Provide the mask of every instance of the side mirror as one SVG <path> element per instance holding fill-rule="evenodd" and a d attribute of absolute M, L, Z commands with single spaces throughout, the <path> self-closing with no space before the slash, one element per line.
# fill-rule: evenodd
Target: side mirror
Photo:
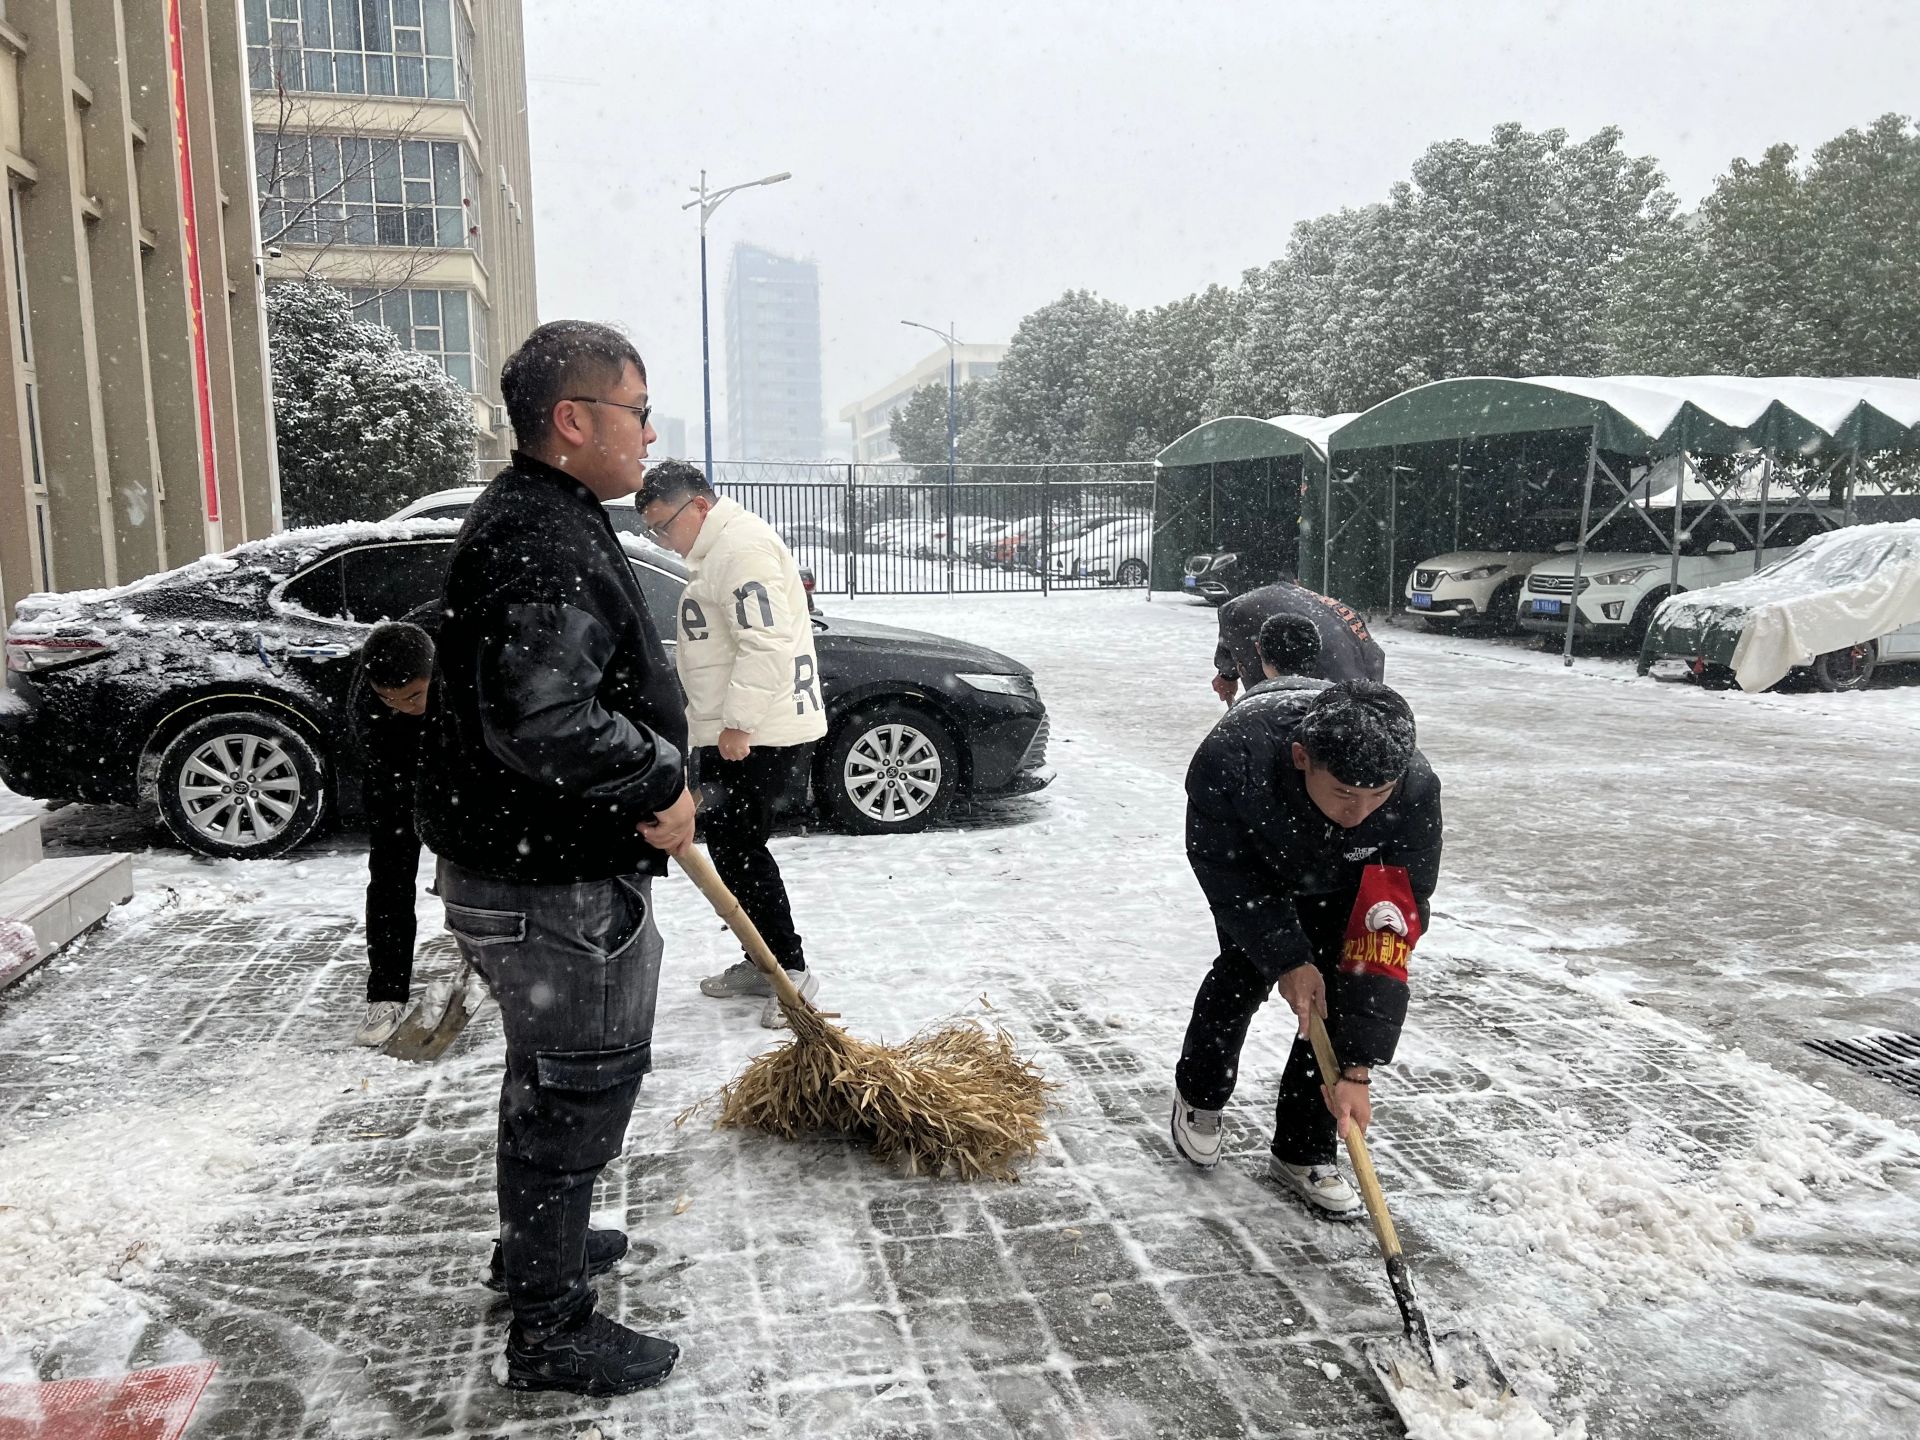
<path fill-rule="evenodd" d="M 1707 555 L 1724 555 L 1736 553 L 1737 548 L 1732 542 L 1724 540 L 1712 541 L 1707 547 L 1706 551 Z"/>

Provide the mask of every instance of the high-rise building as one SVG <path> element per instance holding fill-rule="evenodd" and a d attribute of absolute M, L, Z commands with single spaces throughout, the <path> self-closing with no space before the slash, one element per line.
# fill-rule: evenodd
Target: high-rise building
<path fill-rule="evenodd" d="M 821 456 L 823 419 L 818 271 L 813 261 L 790 258 L 742 242 L 734 247 L 729 267 L 726 297 L 726 337 L 727 447 L 720 459 L 816 461 Z"/>
<path fill-rule="evenodd" d="M 0 0 L 0 166 L 7 186 L 0 220 L 0 571 L 0 614 L 27 592 L 122 583 L 278 528 L 279 507 L 256 250 L 239 14 L 230 0 L 150 0 L 134 5 L 81 0 Z"/>
<path fill-rule="evenodd" d="M 651 452 L 664 458 L 685 459 L 690 458 L 687 451 L 687 427 L 684 419 L 662 416 L 656 416 L 652 420 L 659 441 L 651 448 Z"/>
<path fill-rule="evenodd" d="M 903 374 L 839 412 L 840 419 L 849 424 L 853 460 L 858 463 L 888 463 L 901 459 L 890 434 L 892 417 L 919 390 L 930 384 L 947 385 L 949 353 L 944 345 Z M 953 354 L 956 386 L 993 377 L 1009 348 L 1006 344 L 961 344 L 954 347 Z"/>
<path fill-rule="evenodd" d="M 512 446 L 498 387 L 498 366 L 537 323 L 522 10 L 519 0 L 242 0 L 252 104 L 255 171 L 268 279 L 319 278 L 343 288 L 364 316 L 387 324 L 409 348 L 432 355 L 473 397 L 482 470 L 497 468 Z"/>

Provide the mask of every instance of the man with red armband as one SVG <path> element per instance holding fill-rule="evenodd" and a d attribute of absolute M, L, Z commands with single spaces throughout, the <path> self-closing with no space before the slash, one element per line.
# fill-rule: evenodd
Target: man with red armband
<path fill-rule="evenodd" d="M 1336 1144 L 1349 1124 L 1368 1127 L 1372 1068 L 1392 1061 L 1407 1005 L 1406 959 L 1426 923 L 1441 856 L 1440 782 L 1415 746 L 1415 720 L 1404 698 L 1382 683 L 1351 679 L 1318 691 L 1283 690 L 1246 696 L 1204 739 L 1187 773 L 1186 851 L 1215 919 L 1221 949 L 1196 997 L 1179 1064 L 1170 1130 L 1178 1152 L 1201 1169 L 1213 1169 L 1221 1150 L 1221 1114 L 1235 1087 L 1239 1056 L 1251 1018 L 1275 986 L 1297 1020 L 1298 1034 L 1281 1081 L 1268 1175 L 1326 1219 L 1358 1219 L 1363 1204 L 1336 1166 Z M 1310 1013 L 1325 1019 L 1341 1072 L 1322 1077 L 1306 1036 Z"/>

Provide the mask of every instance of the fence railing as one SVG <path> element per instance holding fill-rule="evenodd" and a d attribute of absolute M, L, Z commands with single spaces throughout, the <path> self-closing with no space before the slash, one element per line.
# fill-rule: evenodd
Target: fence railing
<path fill-rule="evenodd" d="M 979 465 L 941 466 L 715 461 L 715 487 L 770 522 L 814 576 L 818 592 L 832 594 L 973 593 L 1146 586 L 1152 563 L 1152 466 L 1145 463 L 1065 465 Z"/>

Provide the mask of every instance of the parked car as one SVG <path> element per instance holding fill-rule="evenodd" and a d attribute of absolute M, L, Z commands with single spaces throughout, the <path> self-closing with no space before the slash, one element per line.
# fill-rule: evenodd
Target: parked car
<path fill-rule="evenodd" d="M 1533 566 L 1551 557 L 1552 552 L 1475 550 L 1450 552 L 1421 561 L 1410 572 L 1406 587 L 1407 613 L 1419 616 L 1430 628 L 1451 629 L 1465 622 L 1509 627 L 1516 623 L 1519 594 Z"/>
<path fill-rule="evenodd" d="M 1224 547 L 1188 555 L 1183 567 L 1182 586 L 1185 592 L 1216 606 L 1233 597 L 1292 574 L 1295 551 L 1290 538 L 1285 549 L 1274 547 L 1271 542 L 1237 547 Z"/>
<path fill-rule="evenodd" d="M 473 485 L 438 491 L 411 502 L 387 518 L 391 522 L 419 519 L 462 520 L 484 487 Z M 644 519 L 632 495 L 604 502 L 613 527 L 626 544 L 629 539 L 655 553 L 657 558 L 672 560 L 671 553 L 657 546 L 646 533 Z M 800 573 L 811 613 L 817 613 L 815 571 L 803 563 Z M 786 543 L 797 550 L 794 540 L 789 536 Z"/>
<path fill-rule="evenodd" d="M 1670 598 L 1657 608 L 1641 651 L 1639 670 L 1644 676 L 1659 659 L 1679 657 L 1703 680 L 1755 691 L 1769 689 L 1798 669 L 1824 690 L 1844 691 L 1862 688 L 1883 664 L 1920 662 L 1920 521 L 1845 527 L 1810 538 L 1791 554 L 1749 577 Z"/>
<path fill-rule="evenodd" d="M 1655 610 L 1670 594 L 1698 589 L 1751 574 L 1756 567 L 1752 535 L 1757 533 L 1757 515 L 1741 513 L 1739 525 L 1724 511 L 1716 510 L 1699 518 L 1680 532 L 1677 588 L 1673 583 L 1674 561 L 1670 553 L 1656 548 L 1655 533 L 1638 514 L 1626 513 L 1614 518 L 1579 560 L 1579 585 L 1575 596 L 1575 554 L 1565 552 L 1533 565 L 1517 600 L 1517 619 L 1526 630 L 1549 634 L 1562 633 L 1571 603 L 1576 636 L 1601 640 L 1626 640 L 1637 646 L 1643 640 Z M 1782 557 L 1824 525 L 1815 514 L 1804 511 L 1782 517 L 1759 561 L 1763 565 Z M 1671 510 L 1651 515 L 1663 534 L 1672 525 Z"/>
<path fill-rule="evenodd" d="M 0 780 L 19 793 L 54 801 L 155 802 L 174 837 L 205 854 L 243 858 L 274 856 L 300 843 L 331 817 L 358 814 L 361 774 L 345 713 L 355 656 L 374 622 L 403 615 L 440 594 L 458 524 L 449 519 L 323 526 L 253 542 L 117 589 L 25 597 L 6 636 L 7 700 L 0 708 Z M 803 799 L 843 829 L 868 834 L 919 830 L 963 795 L 1017 794 L 1047 785 L 1047 716 L 1029 669 L 1004 655 L 943 636 L 816 616 L 816 644 L 829 725 Z M 678 557 L 629 536 L 621 541 L 652 614 L 676 616 L 687 570 Z"/>
<path fill-rule="evenodd" d="M 1049 557 L 1049 572 L 1062 580 L 1095 580 L 1103 584 L 1136 587 L 1146 584 L 1151 567 L 1152 545 L 1152 518 L 1143 513 L 1123 516 L 1107 516 L 1071 525 L 1066 537 L 1057 538 Z"/>

